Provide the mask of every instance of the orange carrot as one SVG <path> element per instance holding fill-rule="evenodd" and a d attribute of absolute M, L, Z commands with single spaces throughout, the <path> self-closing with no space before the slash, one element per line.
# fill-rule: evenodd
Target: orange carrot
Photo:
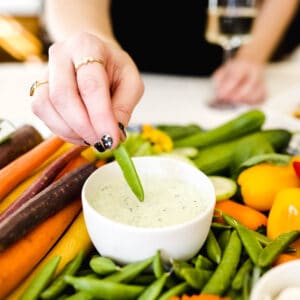
<path fill-rule="evenodd" d="M 60 156 L 67 152 L 69 150 L 73 147 L 73 144 L 67 143 L 66 142 L 40 166 L 36 169 L 35 169 L 33 173 L 19 184 L 7 195 L 4 198 L 0 203 L 0 212 L 2 212 L 6 209 L 19 197 L 20 197 L 23 192 L 36 180 L 49 164 L 50 164 Z"/>
<path fill-rule="evenodd" d="M 0 190 L 0 201 L 16 186 L 27 177 L 65 142 L 57 136 L 53 136 L 39 144 L 35 147 L 21 156 L 10 163 L 0 170 L 0 183 L 1 181 Z"/>
<path fill-rule="evenodd" d="M 297 260 L 298 259 L 299 261 L 299 257 L 296 256 L 298 255 L 292 254 L 283 253 L 279 255 L 279 256 L 274 263 L 273 266 L 276 266 L 293 260 Z"/>
<path fill-rule="evenodd" d="M 80 212 L 81 206 L 81 199 L 78 198 L 56 214 L 49 218 L 4 251 L 0 253 L 0 266 L 1 264 L 0 273 L 0 299 L 4 299 L 31 271 L 34 267 L 46 254 L 60 237 L 75 217 Z"/>
<path fill-rule="evenodd" d="M 233 217 L 239 221 L 250 229 L 255 230 L 261 225 L 266 226 L 267 222 L 267 217 L 262 213 L 246 205 L 238 203 L 232 200 L 221 200 L 223 201 L 218 201 L 216 204 L 216 209 L 221 211 Z M 220 217 L 217 211 L 216 211 L 215 215 L 219 217 L 217 221 L 220 221 Z"/>

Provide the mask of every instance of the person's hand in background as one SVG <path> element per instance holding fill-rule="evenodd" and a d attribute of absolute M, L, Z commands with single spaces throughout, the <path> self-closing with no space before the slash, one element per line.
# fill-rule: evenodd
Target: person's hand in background
<path fill-rule="evenodd" d="M 38 87 L 35 92 L 32 107 L 33 112 L 47 125 L 52 132 L 69 142 L 78 144 L 87 143 L 93 145 L 100 151 L 116 147 L 120 139 L 124 141 L 125 137 L 121 125 L 127 126 L 132 112 L 144 92 L 144 86 L 139 72 L 129 55 L 115 43 L 103 40 L 96 36 L 88 33 L 74 34 L 62 42 L 55 42 L 49 50 L 48 74 L 40 81 L 48 81 L 49 84 Z M 93 60 L 87 63 L 88 58 Z"/>
<path fill-rule="evenodd" d="M 241 103 L 250 104 L 258 104 L 265 100 L 266 95 L 266 91 L 264 79 L 264 65 L 262 64 L 247 60 L 238 58 L 233 58 L 227 62 L 215 71 L 212 77 L 214 88 L 215 102 L 221 104 L 228 104 L 226 103 L 235 104 Z"/>

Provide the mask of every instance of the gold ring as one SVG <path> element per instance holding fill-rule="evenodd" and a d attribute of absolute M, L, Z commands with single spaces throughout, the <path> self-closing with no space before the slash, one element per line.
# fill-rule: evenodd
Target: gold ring
<path fill-rule="evenodd" d="M 30 90 L 30 96 L 33 96 L 36 90 L 40 85 L 46 84 L 49 82 L 47 81 L 36 81 L 31 85 Z"/>
<path fill-rule="evenodd" d="M 100 64 L 103 65 L 104 65 L 104 63 L 102 59 L 99 59 L 91 57 L 86 57 L 84 58 L 79 62 L 75 64 L 75 67 L 76 73 L 80 67 L 86 64 L 95 62 Z"/>

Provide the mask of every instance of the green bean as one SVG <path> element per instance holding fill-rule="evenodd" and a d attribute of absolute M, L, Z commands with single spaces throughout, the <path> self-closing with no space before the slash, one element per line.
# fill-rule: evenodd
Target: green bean
<path fill-rule="evenodd" d="M 155 280 L 152 284 L 148 286 L 138 298 L 138 300 L 155 300 L 159 296 L 162 291 L 164 287 L 166 282 L 169 275 L 168 273 L 164 273 L 161 277 Z"/>
<path fill-rule="evenodd" d="M 140 201 L 144 201 L 144 190 L 134 164 L 126 149 L 122 143 L 120 143 L 117 148 L 114 149 L 113 152 L 115 159 L 118 163 L 128 184 L 132 191 Z"/>
<path fill-rule="evenodd" d="M 257 265 L 258 263 L 258 258 L 263 249 L 260 243 L 257 239 L 253 231 L 249 229 L 245 226 L 236 220 L 232 217 L 228 215 L 224 214 L 223 217 L 224 220 L 229 223 L 234 224 L 234 228 L 236 229 L 244 247 L 249 256 L 254 264 Z"/>
<path fill-rule="evenodd" d="M 211 276 L 213 272 L 214 271 L 205 270 L 201 269 L 189 268 L 183 268 L 181 272 L 181 274 L 185 281 L 192 287 L 199 290 L 204 286 Z"/>
<path fill-rule="evenodd" d="M 74 275 L 80 267 L 82 263 L 84 254 L 83 251 L 80 251 L 63 269 L 61 272 L 55 279 L 47 289 L 42 292 L 41 297 L 43 299 L 56 299 L 66 287 L 67 285 L 64 279 L 65 274 L 66 275 Z"/>
<path fill-rule="evenodd" d="M 85 292 L 79 291 L 81 292 L 78 292 L 72 295 L 67 297 L 68 298 L 64 298 L 64 300 L 91 300 L 96 299 L 90 294 Z"/>
<path fill-rule="evenodd" d="M 236 231 L 233 231 L 220 263 L 208 281 L 203 288 L 201 292 L 205 294 L 214 294 L 221 295 L 227 290 L 230 285 L 230 283 L 236 272 L 237 267 L 239 262 L 242 248 L 241 242 Z"/>
<path fill-rule="evenodd" d="M 212 270 L 214 267 L 214 263 L 211 261 L 206 257 L 200 254 L 196 257 L 195 264 L 196 269 Z"/>
<path fill-rule="evenodd" d="M 112 274 L 104 278 L 105 281 L 118 282 L 122 282 L 127 283 L 131 281 L 137 276 L 150 266 L 153 261 L 153 257 L 151 257 L 145 260 L 132 263 L 125 266 L 119 271 Z"/>
<path fill-rule="evenodd" d="M 214 262 L 218 264 L 220 263 L 222 255 L 222 252 L 217 240 L 212 230 L 210 230 L 207 237 L 205 245 L 206 252 L 208 257 Z"/>
<path fill-rule="evenodd" d="M 122 283 L 107 281 L 100 279 L 89 278 L 81 277 L 77 277 L 66 275 L 65 278 L 66 282 L 70 284 L 77 290 L 87 293 L 96 298 L 99 298 L 100 295 L 102 299 L 122 299 L 127 300 L 136 299 L 143 292 L 144 288 L 143 286 L 133 285 L 127 285 Z"/>
<path fill-rule="evenodd" d="M 107 275 L 119 270 L 120 270 L 120 267 L 115 264 L 110 258 L 104 257 L 98 255 L 94 255 L 89 262 L 89 265 L 92 270 L 99 275 Z"/>
<path fill-rule="evenodd" d="M 231 234 L 231 230 L 225 229 L 227 230 L 223 230 L 219 235 L 217 239 L 218 242 L 222 251 L 224 251 L 224 249 L 225 249 L 227 245 Z"/>
<path fill-rule="evenodd" d="M 168 300 L 170 297 L 180 295 L 184 293 L 189 290 L 189 285 L 185 282 L 184 282 L 175 286 L 164 293 L 157 299 L 160 300 Z"/>
<path fill-rule="evenodd" d="M 152 265 L 153 267 L 153 271 L 156 278 L 160 278 L 164 273 L 165 272 L 163 264 L 161 258 L 161 253 L 159 249 L 156 253 L 156 255 L 154 257 Z"/>
<path fill-rule="evenodd" d="M 54 275 L 61 258 L 61 256 L 55 256 L 51 259 L 50 259 L 36 275 L 32 281 L 26 289 L 20 299 L 21 300 L 33 300 L 38 299 L 40 294 L 44 289 L 50 282 L 52 279 Z"/>
<path fill-rule="evenodd" d="M 231 287 L 236 290 L 241 290 L 243 286 L 243 281 L 246 274 L 249 274 L 253 267 L 252 261 L 248 258 L 241 266 L 235 275 L 235 276 L 232 281 Z"/>
<path fill-rule="evenodd" d="M 258 265 L 261 267 L 269 267 L 277 258 L 280 254 L 284 252 L 289 245 L 295 241 L 300 237 L 300 231 L 298 230 L 291 230 L 293 231 L 286 232 L 281 234 L 267 245 L 260 254 L 258 260 Z"/>

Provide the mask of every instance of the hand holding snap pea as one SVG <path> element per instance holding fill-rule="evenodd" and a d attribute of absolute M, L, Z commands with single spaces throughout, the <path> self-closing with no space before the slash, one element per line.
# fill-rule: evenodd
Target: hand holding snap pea
<path fill-rule="evenodd" d="M 140 201 L 144 201 L 144 192 L 139 176 L 137 172 L 134 164 L 126 149 L 122 143 L 120 143 L 117 148 L 113 149 L 113 154 L 120 167 L 127 182 L 129 186 L 133 192 Z"/>

